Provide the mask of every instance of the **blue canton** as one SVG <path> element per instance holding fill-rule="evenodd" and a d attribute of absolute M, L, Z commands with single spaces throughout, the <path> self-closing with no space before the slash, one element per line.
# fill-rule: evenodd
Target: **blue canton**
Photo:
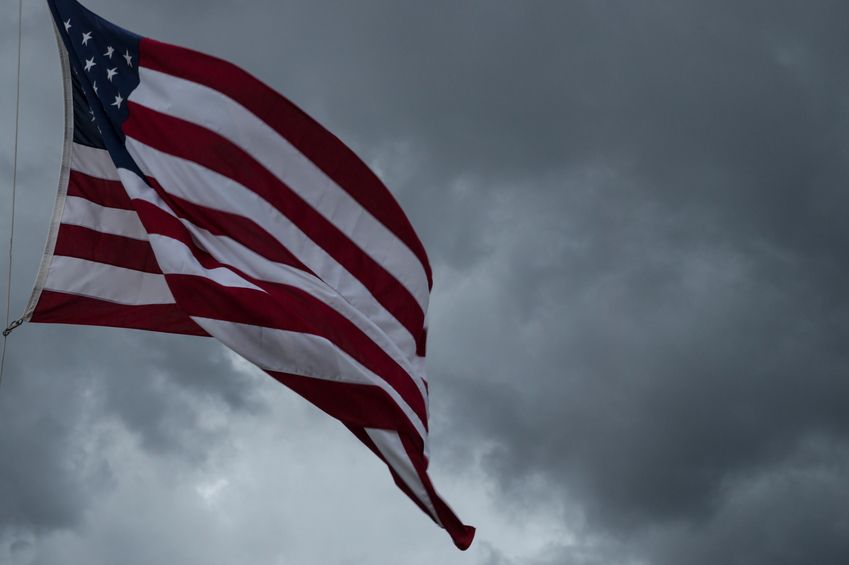
<path fill-rule="evenodd" d="M 109 149 L 117 166 L 137 169 L 124 148 L 124 136 L 121 126 L 128 116 L 128 99 L 140 82 L 138 67 L 140 37 L 101 18 L 73 0 L 47 0 L 68 55 L 73 89 L 74 113 L 74 141 L 94 147 Z"/>

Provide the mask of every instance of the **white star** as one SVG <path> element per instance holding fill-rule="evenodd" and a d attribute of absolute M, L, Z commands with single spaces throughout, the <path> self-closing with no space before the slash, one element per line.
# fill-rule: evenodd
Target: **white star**
<path fill-rule="evenodd" d="M 85 65 L 85 71 L 90 71 L 96 64 L 93 57 L 91 59 L 87 59 Z"/>
<path fill-rule="evenodd" d="M 67 21 L 63 22 L 64 24 L 65 29 L 66 33 L 71 29 L 71 21 L 70 17 Z"/>
<path fill-rule="evenodd" d="M 94 81 L 92 87 L 93 85 L 93 89 L 96 95 L 97 93 L 98 95 L 98 89 L 96 81 Z"/>
<path fill-rule="evenodd" d="M 131 56 L 129 51 L 127 50 L 124 56 L 128 66 L 132 68 L 132 61 L 133 57 Z"/>
<path fill-rule="evenodd" d="M 121 105 L 124 100 L 121 96 L 119 92 L 115 98 L 115 101 L 110 106 L 114 106 L 120 109 Z"/>
<path fill-rule="evenodd" d="M 92 36 L 92 32 L 85 32 L 87 33 L 83 33 L 83 37 L 82 42 L 83 46 L 87 46 L 88 41 L 91 40 Z"/>
<path fill-rule="evenodd" d="M 103 55 L 106 57 L 110 59 L 111 59 L 112 56 L 114 52 L 114 48 L 112 46 L 108 46 L 107 48 L 107 52 Z"/>
<path fill-rule="evenodd" d="M 107 69 L 107 79 L 111 82 L 114 76 L 117 75 L 117 68 Z"/>

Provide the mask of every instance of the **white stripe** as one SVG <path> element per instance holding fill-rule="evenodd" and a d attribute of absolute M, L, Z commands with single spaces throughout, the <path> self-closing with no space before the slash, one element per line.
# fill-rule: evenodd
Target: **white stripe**
<path fill-rule="evenodd" d="M 243 149 L 338 228 L 408 289 L 424 311 L 428 308 L 429 291 L 426 273 L 419 259 L 404 243 L 312 162 L 268 125 L 241 105 L 217 91 L 200 84 L 142 67 L 140 71 L 141 83 L 128 100 L 157 111 L 198 124 L 217 133 Z M 152 169 L 157 177 L 159 171 Z"/>
<path fill-rule="evenodd" d="M 249 218 L 261 226 L 322 280 L 378 326 L 398 347 L 408 359 L 415 359 L 416 346 L 412 334 L 386 310 L 360 281 L 346 270 L 329 254 L 315 243 L 284 215 L 255 193 L 234 181 L 190 161 L 169 155 L 128 137 L 126 145 L 136 163 L 142 168 L 158 169 L 159 174 L 155 176 L 165 190 L 192 203 Z M 142 198 L 160 207 L 167 206 L 159 200 L 154 191 L 134 173 L 121 169 L 121 177 L 125 187 L 134 198 Z"/>
<path fill-rule="evenodd" d="M 428 440 L 424 424 L 395 389 L 384 380 L 325 338 L 309 334 L 273 329 L 254 325 L 192 317 L 205 331 L 247 359 L 265 370 L 289 373 L 308 377 L 377 386 L 386 392 L 401 409 L 426 444 Z M 212 278 L 221 284 L 235 286 L 249 285 L 248 288 L 260 289 L 226 268 L 204 269 L 185 244 L 172 238 L 156 234 L 150 234 L 151 245 L 163 272 L 171 274 L 188 274 Z M 158 198 L 135 172 L 125 169 L 119 169 L 122 181 L 131 198 L 154 199 Z M 168 205 L 160 200 L 155 205 L 174 216 Z"/>
<path fill-rule="evenodd" d="M 365 428 L 366 432 L 375 444 L 387 462 L 401 478 L 411 491 L 425 506 L 434 520 L 439 526 L 443 526 L 428 493 L 407 453 L 397 432 L 388 430 Z"/>
<path fill-rule="evenodd" d="M 74 170 L 96 178 L 114 181 L 118 181 L 119 177 L 114 164 L 107 150 L 93 148 L 80 144 L 74 143 L 72 149 L 70 168 Z"/>
<path fill-rule="evenodd" d="M 284 264 L 271 261 L 231 238 L 226 236 L 219 236 L 200 228 L 188 220 L 177 218 L 190 233 L 197 244 L 221 263 L 235 268 L 256 279 L 290 286 L 300 289 L 326 304 L 351 322 L 397 363 L 414 381 L 423 397 L 427 399 L 427 390 L 422 376 L 423 368 L 418 357 L 415 365 L 376 324 L 355 308 L 335 290 L 316 277 L 301 270 Z M 139 188 L 138 199 L 146 201 L 173 216 L 172 211 L 156 192 L 146 189 L 146 185 Z M 139 177 L 122 169 L 122 173 L 126 176 L 125 183 L 138 184 Z"/>
<path fill-rule="evenodd" d="M 233 271 L 224 267 L 209 269 L 202 266 L 197 260 L 190 249 L 181 241 L 158 234 L 148 234 L 151 245 L 163 274 L 181 274 L 205 277 L 223 286 L 246 288 L 263 292 L 264 290 L 251 283 Z M 135 172 L 121 168 L 119 172 L 122 184 L 127 191 L 130 198 L 151 201 L 161 209 L 176 219 L 176 216 L 170 208 Z"/>
<path fill-rule="evenodd" d="M 332 288 L 319 279 L 299 269 L 269 260 L 227 236 L 218 236 L 198 227 L 186 220 L 180 220 L 200 246 L 223 264 L 230 265 L 256 279 L 298 288 L 330 307 L 353 324 L 399 365 L 414 381 L 423 397 L 427 398 L 427 391 L 420 373 L 421 364 L 414 365 L 388 336 L 372 321 L 355 308 Z"/>
<path fill-rule="evenodd" d="M 401 409 L 422 438 L 426 441 L 427 433 L 420 419 L 392 386 L 358 362 L 327 339 L 320 336 L 253 325 L 198 317 L 191 318 L 210 334 L 246 359 L 267 371 L 286 373 L 324 380 L 375 386 L 384 390 Z"/>
<path fill-rule="evenodd" d="M 127 305 L 174 304 L 174 299 L 162 275 L 142 272 L 76 258 L 63 256 L 54 256 L 49 269 L 45 289 L 53 291 L 79 295 Z"/>
<path fill-rule="evenodd" d="M 188 275 L 202 277 L 213 281 L 222 286 L 237 288 L 245 288 L 266 293 L 263 289 L 251 283 L 233 271 L 224 267 L 209 269 L 202 266 L 194 256 L 190 248 L 181 241 L 170 237 L 157 234 L 149 234 L 150 242 L 162 271 L 166 275 Z"/>
<path fill-rule="evenodd" d="M 121 236 L 139 240 L 147 240 L 147 234 L 140 220 L 134 211 L 104 207 L 81 197 L 67 196 L 61 223 L 84 227 L 103 233 Z"/>

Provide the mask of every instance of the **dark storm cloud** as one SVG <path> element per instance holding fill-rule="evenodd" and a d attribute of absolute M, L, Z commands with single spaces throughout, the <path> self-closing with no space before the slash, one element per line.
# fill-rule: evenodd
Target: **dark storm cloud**
<path fill-rule="evenodd" d="M 75 431 L 85 418 L 84 413 L 90 408 L 81 389 L 88 383 L 80 378 L 75 382 L 69 377 L 50 384 L 37 379 L 18 362 L 11 360 L 7 367 L 9 375 L 16 375 L 22 378 L 6 378 L 0 397 L 0 419 L 3 431 L 0 441 L 4 464 L 0 468 L 0 541 L 4 541 L 5 535 L 67 527 L 75 524 L 84 506 L 84 501 L 92 492 L 93 482 L 100 482 L 97 469 L 73 469 L 73 463 L 81 451 L 81 441 Z M 49 353 L 41 355 L 45 365 L 59 371 L 70 359 L 58 359 Z"/>
<path fill-rule="evenodd" d="M 849 434 L 849 271 L 846 267 L 849 160 L 849 8 L 843 1 L 452 2 L 209 2 L 198 20 L 198 2 L 162 2 L 139 5 L 89 2 L 91 8 L 138 32 L 224 56 L 250 69 L 315 116 L 374 165 L 401 201 L 425 241 L 436 270 L 430 350 L 436 456 L 449 454 L 449 468 L 478 467 L 498 484 L 499 509 L 530 515 L 544 498 L 560 497 L 578 540 L 553 544 L 531 560 L 515 560 L 509 548 L 480 545 L 479 562 L 497 565 L 631 563 L 665 564 L 847 562 Z M 21 464 L 0 466 L 0 530 L 73 527 L 92 497 L 109 490 L 110 468 L 94 457 L 73 468 L 91 421 L 119 421 L 155 454 L 200 461 L 213 435 L 199 415 L 197 396 L 222 410 L 255 409 L 255 401 L 220 353 L 206 345 L 151 337 L 112 338 L 93 369 L 81 345 L 108 334 L 95 332 L 68 342 L 46 337 L 50 352 L 31 368 L 22 359 L 39 355 L 33 345 L 13 357 L 13 379 L 0 396 L 0 454 L 16 454 Z M 55 185 L 54 173 L 31 161 L 23 166 L 32 185 Z M 46 211 L 24 222 L 34 227 L 27 248 L 37 249 Z M 52 123 L 28 130 L 30 146 L 40 146 Z M 34 264 L 25 264 L 17 288 L 27 287 Z M 42 55 L 52 57 L 52 39 L 41 33 Z M 25 196 L 22 209 L 31 210 L 36 197 Z M 50 102 L 34 99 L 29 112 Z"/>
<path fill-rule="evenodd" d="M 846 341 L 849 337 L 845 258 L 849 234 L 846 220 L 847 138 L 846 7 L 838 3 L 580 3 L 442 6 L 442 11 L 383 5 L 379 19 L 337 6 L 329 23 L 322 9 L 296 15 L 304 22 L 331 26 L 338 43 L 314 46 L 318 65 L 293 78 L 294 92 L 366 148 L 384 148 L 400 160 L 397 186 L 437 261 L 483 287 L 495 286 L 489 299 L 446 316 L 445 324 L 463 327 L 436 342 L 456 341 L 457 355 L 436 360 L 435 388 L 454 386 L 457 403 L 450 412 L 467 416 L 451 429 L 475 429 L 498 445 L 488 461 L 507 487 L 539 473 L 582 502 L 595 526 L 625 537 L 658 527 L 695 528 L 733 511 L 722 493 L 755 469 L 779 464 L 815 434 L 843 440 L 849 432 Z M 774 528 L 805 546 L 809 522 L 836 525 L 846 513 L 816 506 L 817 492 L 846 493 L 839 483 L 797 477 L 799 514 Z M 723 545 L 720 534 L 682 536 L 678 563 L 690 548 L 708 555 Z M 823 559 L 839 560 L 847 555 L 836 529 L 824 527 Z M 756 536 L 738 550 L 756 562 L 781 560 Z M 769 491 L 748 501 L 750 513 L 771 511 L 781 492 Z M 313 93 L 308 85 L 329 74 L 340 87 Z M 452 374 L 466 377 L 448 386 Z M 761 528 L 748 519 L 740 527 Z M 361 33 L 344 34 L 350 24 Z"/>
<path fill-rule="evenodd" d="M 846 446 L 836 446 L 820 440 L 806 446 L 800 453 L 779 464 L 765 468 L 741 478 L 721 496 L 726 500 L 721 510 L 698 527 L 679 526 L 674 534 L 659 536 L 649 542 L 653 553 L 664 563 L 686 562 L 698 565 L 717 562 L 790 564 L 815 560 L 819 563 L 842 564 L 849 549 L 849 523 L 845 509 L 849 493 L 845 487 L 845 478 L 849 470 Z"/>
<path fill-rule="evenodd" d="M 462 313 L 506 326 L 481 330 L 486 338 L 471 338 L 491 364 L 478 363 L 481 373 L 460 381 L 454 413 L 497 444 L 487 462 L 513 493 L 524 478 L 543 473 L 553 486 L 581 500 L 592 524 L 630 540 L 664 527 L 678 553 L 646 551 L 645 558 L 660 563 L 727 561 L 744 554 L 746 563 L 798 562 L 797 546 L 813 551 L 825 562 L 839 562 L 848 556 L 843 534 L 848 514 L 838 505 L 822 505 L 822 497 L 845 498 L 845 466 L 827 478 L 823 461 L 808 462 L 810 472 L 765 485 L 743 502 L 724 497 L 760 468 L 782 473 L 781 460 L 800 452 L 813 434 L 830 438 L 844 455 L 849 432 L 849 372 L 845 253 L 849 245 L 849 225 L 846 221 L 847 137 L 846 8 L 836 3 L 792 4 L 748 3 L 732 9 L 719 3 L 676 3 L 674 7 L 646 2 L 594 4 L 578 32 L 556 37 L 562 57 L 559 69 L 571 69 L 576 56 L 597 62 L 562 83 L 562 107 L 550 106 L 549 120 L 561 126 L 563 160 L 528 161 L 526 170 L 493 158 L 469 200 L 477 203 L 502 190 L 510 195 L 483 209 L 476 232 L 508 246 L 488 251 L 493 263 L 475 283 L 499 279 L 489 305 L 503 305 L 503 314 L 469 308 Z M 506 221 L 531 221 L 536 230 L 488 223 L 499 206 Z M 797 511 L 763 523 L 754 518 L 793 506 Z M 504 139 L 533 135 L 536 130 L 505 131 Z M 565 174 L 552 180 L 547 170 L 559 167 Z M 784 540 L 778 547 L 768 546 L 772 534 Z M 482 392 L 479 378 L 495 384 Z M 516 359 L 504 363 L 506 350 Z"/>
<path fill-rule="evenodd" d="M 98 429 L 106 422 L 116 422 L 156 457 L 174 457 L 202 465 L 210 446 L 227 438 L 227 428 L 222 422 L 210 423 L 203 420 L 204 410 L 214 409 L 227 418 L 232 410 L 262 410 L 262 405 L 253 395 L 256 384 L 235 372 L 223 353 L 204 340 L 178 339 L 124 332 L 121 338 L 100 331 L 66 328 L 73 336 L 33 326 L 19 331 L 36 333 L 37 348 L 29 350 L 13 346 L 0 399 L 1 452 L 6 463 L 0 467 L 0 532 L 38 531 L 74 527 L 89 505 L 110 488 L 113 481 L 109 462 L 102 459 L 100 442 L 108 441 L 108 434 Z M 109 351 L 98 345 L 109 339 Z"/>

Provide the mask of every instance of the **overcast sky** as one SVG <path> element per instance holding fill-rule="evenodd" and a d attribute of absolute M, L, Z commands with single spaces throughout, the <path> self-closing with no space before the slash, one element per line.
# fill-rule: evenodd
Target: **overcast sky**
<path fill-rule="evenodd" d="M 27 325 L 12 335 L 0 402 L 0 565 L 277 565 L 643 565 L 845 565 L 849 559 L 849 4 L 842 0 L 645 0 L 475 1 L 87 0 L 87 7 L 127 29 L 233 60 L 287 96 L 343 139 L 377 171 L 401 202 L 429 251 L 435 274 L 428 366 L 432 390 L 433 480 L 462 518 L 479 529 L 474 546 L 463 554 L 393 485 L 386 468 L 341 426 L 210 340 L 69 326 Z M 19 181 L 12 314 L 24 309 L 42 252 L 58 180 L 63 125 L 60 71 L 46 2 L 25 0 Z M 0 5 L 0 242 L 8 239 L 15 80 L 16 0 L 1 0 Z"/>

